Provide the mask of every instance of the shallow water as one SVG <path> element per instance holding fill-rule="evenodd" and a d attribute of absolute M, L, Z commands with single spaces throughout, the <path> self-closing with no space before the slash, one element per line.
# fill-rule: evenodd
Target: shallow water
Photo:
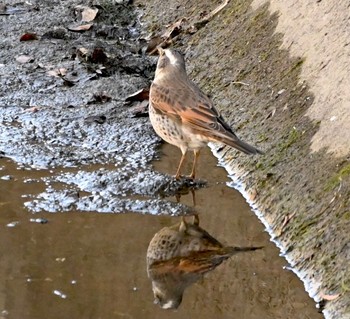
<path fill-rule="evenodd" d="M 196 210 L 200 213 L 200 226 L 224 244 L 238 246 L 265 246 L 262 250 L 238 254 L 229 259 L 185 291 L 183 301 L 178 310 L 163 310 L 153 303 L 151 284 L 146 272 L 146 251 L 152 236 L 163 227 L 179 222 L 179 217 L 157 216 L 134 214 L 105 214 L 93 212 L 29 213 L 22 205 L 29 198 L 21 198 L 22 194 L 42 192 L 44 187 L 39 183 L 22 183 L 23 178 L 37 178 L 49 175 L 47 171 L 17 170 L 15 165 L 7 159 L 1 159 L 2 175 L 12 175 L 12 180 L 0 180 L 0 243 L 0 285 L 0 318 L 186 318 L 198 317 L 205 318 L 322 318 L 312 301 L 304 291 L 302 284 L 292 272 L 284 269 L 286 261 L 278 255 L 278 250 L 270 241 L 262 225 L 238 192 L 226 186 L 227 178 L 224 169 L 216 166 L 216 160 L 207 149 L 201 156 L 198 171 L 198 177 L 208 180 L 208 187 L 196 191 Z M 162 172 L 174 173 L 180 155 L 178 150 L 169 145 L 163 145 L 161 160 L 154 163 L 155 168 Z M 181 196 L 182 203 L 193 205 L 192 194 Z"/>

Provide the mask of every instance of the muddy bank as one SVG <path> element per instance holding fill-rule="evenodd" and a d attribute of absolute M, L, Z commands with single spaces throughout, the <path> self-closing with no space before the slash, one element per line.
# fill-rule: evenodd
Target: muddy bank
<path fill-rule="evenodd" d="M 211 96 L 223 115 L 236 130 L 239 136 L 265 150 L 265 155 L 258 158 L 247 158 L 227 148 L 216 154 L 230 171 L 235 173 L 245 185 L 243 189 L 249 199 L 256 204 L 266 225 L 297 273 L 304 281 L 311 296 L 323 306 L 327 318 L 344 318 L 349 316 L 349 290 L 350 276 L 348 267 L 350 255 L 348 230 L 350 221 L 349 216 L 350 194 L 348 157 L 334 158 L 323 149 L 311 152 L 311 143 L 321 123 L 306 116 L 316 100 L 307 83 L 299 78 L 306 59 L 299 57 L 291 57 L 288 50 L 281 48 L 283 35 L 275 32 L 280 19 L 277 13 L 270 13 L 268 3 L 252 10 L 250 1 L 231 1 L 227 7 L 195 34 L 184 34 L 176 38 L 174 45 L 185 53 L 191 77 Z M 207 12 L 214 9 L 219 3 L 179 1 L 172 2 L 171 9 L 161 1 L 142 3 L 146 13 L 143 19 L 151 31 L 160 32 L 166 26 L 184 17 L 191 22 Z M 162 11 L 161 17 L 156 13 Z"/>

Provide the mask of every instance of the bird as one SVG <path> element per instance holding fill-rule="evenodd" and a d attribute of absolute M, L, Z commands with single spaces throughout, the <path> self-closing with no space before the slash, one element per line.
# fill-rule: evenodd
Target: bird
<path fill-rule="evenodd" d="M 162 309 L 175 309 L 179 307 L 182 301 L 185 289 L 203 277 L 204 274 L 213 270 L 233 255 L 240 252 L 253 251 L 263 247 L 239 247 L 225 246 L 199 226 L 199 219 L 196 215 L 192 224 L 182 219 L 181 223 L 163 228 L 155 234 L 150 243 L 147 250 L 147 273 L 152 282 L 152 288 L 154 296 L 154 303 L 158 304 Z"/>
<path fill-rule="evenodd" d="M 176 180 L 180 178 L 181 168 L 184 162 L 187 151 L 191 150 L 194 154 L 192 169 L 191 174 L 188 176 L 194 180 L 196 173 L 196 166 L 201 149 L 210 142 L 219 142 L 232 147 L 246 154 L 263 154 L 260 150 L 239 139 L 232 129 L 224 120 L 214 106 L 212 100 L 204 93 L 199 88 L 194 82 L 189 79 L 186 70 L 185 59 L 181 53 L 173 49 L 165 49 L 158 47 L 159 56 L 154 78 L 150 88 L 149 99 L 149 113 L 150 121 L 156 133 L 165 141 L 180 148 L 182 155 L 175 176 Z"/>

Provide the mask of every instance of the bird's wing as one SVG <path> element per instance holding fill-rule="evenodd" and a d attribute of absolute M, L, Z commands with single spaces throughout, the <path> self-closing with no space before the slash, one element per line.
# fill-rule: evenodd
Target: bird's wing
<path fill-rule="evenodd" d="M 188 105 L 180 115 L 184 124 L 188 125 L 194 131 L 204 135 L 211 136 L 218 138 L 222 137 L 234 139 L 238 139 L 230 127 L 226 123 L 218 112 L 214 107 L 211 101 L 208 97 L 203 96 L 190 102 Z"/>
<path fill-rule="evenodd" d="M 194 133 L 198 133 L 207 137 L 208 140 L 221 142 L 235 148 L 240 151 L 247 154 L 263 154 L 261 151 L 247 143 L 239 139 L 229 126 L 214 107 L 210 99 L 202 94 L 197 100 L 190 104 L 190 107 L 186 107 L 184 111 L 180 113 L 180 115 L 182 122 L 191 128 Z"/>
<path fill-rule="evenodd" d="M 180 114 L 182 107 L 177 101 L 179 97 L 169 90 L 168 88 L 152 83 L 150 91 L 150 97 L 149 95 L 150 102 L 155 111 L 162 114 L 166 115 L 174 119 L 181 120 Z"/>
<path fill-rule="evenodd" d="M 184 124 L 188 126 L 196 133 L 206 135 L 215 135 L 232 138 L 237 138 L 233 131 L 231 129 L 224 121 L 212 104 L 211 100 L 201 92 L 198 88 L 194 87 L 187 89 L 179 88 L 175 93 L 164 87 L 153 83 L 151 87 L 150 101 L 154 109 L 160 113 L 173 117 L 179 118 Z M 194 92 L 195 89 L 198 92 Z"/>
<path fill-rule="evenodd" d="M 151 87 L 150 96 L 150 102 L 155 110 L 181 122 L 192 130 L 196 134 L 202 135 L 213 141 L 218 141 L 231 146 L 245 153 L 250 154 L 261 153 L 258 149 L 240 140 L 214 107 L 212 101 L 204 94 L 192 83 L 187 87 L 181 87 L 176 91 L 172 91 L 157 84 L 153 83 Z"/>

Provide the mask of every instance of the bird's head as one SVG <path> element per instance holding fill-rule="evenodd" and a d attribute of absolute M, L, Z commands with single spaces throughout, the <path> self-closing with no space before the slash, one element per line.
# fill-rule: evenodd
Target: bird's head
<path fill-rule="evenodd" d="M 170 287 L 159 285 L 159 288 L 157 284 L 158 283 L 153 282 L 154 303 L 159 305 L 162 309 L 177 309 L 180 305 L 182 301 L 183 295 L 183 291 L 182 286 L 179 290 L 175 285 L 175 287 L 169 286 Z"/>
<path fill-rule="evenodd" d="M 183 55 L 179 52 L 175 50 L 171 49 L 163 49 L 159 47 L 158 49 L 159 55 L 156 72 L 156 77 L 161 77 L 165 75 L 172 74 L 175 72 L 186 72 L 185 63 L 185 61 Z"/>

